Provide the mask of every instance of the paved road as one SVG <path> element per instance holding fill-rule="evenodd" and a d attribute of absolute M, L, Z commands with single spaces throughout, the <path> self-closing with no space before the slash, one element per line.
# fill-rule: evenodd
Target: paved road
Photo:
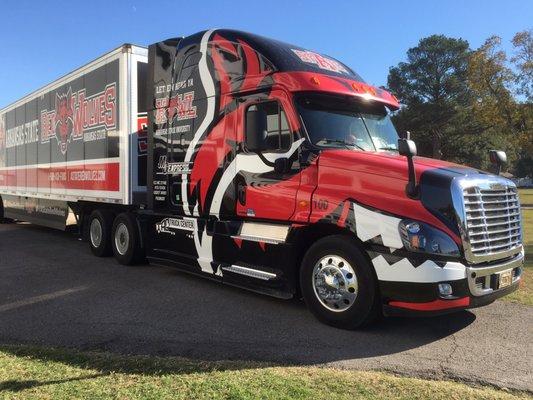
<path fill-rule="evenodd" d="M 255 294 L 178 272 L 172 269 L 150 266 L 128 267 L 120 266 L 112 259 L 96 259 L 90 253 L 87 244 L 79 241 L 71 234 L 23 224 L 0 225 L 0 343 L 30 343 L 140 354 L 173 355 L 206 359 L 239 359 L 269 361 L 274 363 L 325 364 L 343 368 L 382 369 L 410 375 L 441 378 L 446 377 L 533 391 L 533 308 L 501 302 L 471 312 L 467 311 L 443 317 L 414 319 L 387 319 L 380 325 L 364 331 L 343 331 L 320 324 L 308 312 L 300 301 L 283 301 Z"/>

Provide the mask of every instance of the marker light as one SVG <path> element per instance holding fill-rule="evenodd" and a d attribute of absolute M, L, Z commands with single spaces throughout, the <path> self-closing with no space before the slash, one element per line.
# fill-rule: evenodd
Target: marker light
<path fill-rule="evenodd" d="M 361 85 L 355 82 L 352 83 L 352 88 L 357 92 L 362 92 L 362 90 Z"/>
<path fill-rule="evenodd" d="M 312 83 L 318 85 L 320 85 L 320 80 L 316 77 L 314 76 L 310 78 L 311 82 Z"/>
<path fill-rule="evenodd" d="M 371 94 L 372 96 L 376 96 L 376 91 L 373 87 L 369 86 L 366 89 L 367 93 Z"/>

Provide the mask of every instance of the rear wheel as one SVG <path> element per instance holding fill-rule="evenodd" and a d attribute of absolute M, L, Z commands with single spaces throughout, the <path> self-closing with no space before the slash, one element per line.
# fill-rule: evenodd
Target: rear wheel
<path fill-rule="evenodd" d="M 141 241 L 140 234 L 135 216 L 130 213 L 122 213 L 117 216 L 114 221 L 112 230 L 113 234 L 112 243 L 112 247 L 114 255 L 118 262 L 124 265 L 133 265 L 142 261 L 144 257 L 143 250 L 141 246 Z"/>
<path fill-rule="evenodd" d="M 98 209 L 91 213 L 87 222 L 88 226 L 88 236 L 90 248 L 92 252 L 95 256 L 102 257 L 111 255 L 112 252 L 111 247 L 111 240 L 112 224 L 114 215 L 110 210 Z"/>
<path fill-rule="evenodd" d="M 353 329 L 370 324 L 380 313 L 380 302 L 376 279 L 367 260 L 352 239 L 341 235 L 337 235 L 324 238 L 316 242 L 308 251 L 303 259 L 300 271 L 300 285 L 304 299 L 309 309 L 320 321 L 333 326 L 345 329 Z"/>
<path fill-rule="evenodd" d="M 0 224 L 3 223 L 8 223 L 12 222 L 12 220 L 4 217 L 4 209 L 2 197 L 0 197 Z"/>

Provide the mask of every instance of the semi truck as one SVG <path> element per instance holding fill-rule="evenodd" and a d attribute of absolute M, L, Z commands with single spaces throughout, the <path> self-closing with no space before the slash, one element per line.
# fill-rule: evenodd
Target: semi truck
<path fill-rule="evenodd" d="M 123 265 L 147 262 L 170 266 L 224 283 L 281 298 L 302 297 L 312 313 L 323 323 L 350 330 L 370 323 L 382 315 L 434 315 L 486 305 L 518 288 L 524 259 L 519 201 L 515 184 L 499 175 L 417 155 L 413 141 L 399 137 L 390 117 L 401 106 L 397 98 L 386 90 L 366 83 L 353 69 L 332 57 L 294 45 L 235 30 L 217 29 L 155 43 L 146 48 L 126 44 L 27 96 L 0 111 L 0 218 L 22 220 L 63 230 L 73 220 L 96 257 L 113 256 Z M 494 162 L 501 163 L 505 154 L 493 151 Z"/>

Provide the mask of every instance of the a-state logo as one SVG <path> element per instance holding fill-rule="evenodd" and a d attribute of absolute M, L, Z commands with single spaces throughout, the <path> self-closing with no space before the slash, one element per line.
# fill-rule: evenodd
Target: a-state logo
<path fill-rule="evenodd" d="M 166 97 L 155 99 L 156 109 L 156 113 L 155 118 L 156 124 L 162 124 L 168 121 L 172 122 L 176 118 L 178 121 L 196 118 L 197 115 L 196 110 L 196 106 L 193 105 L 194 101 L 194 90 L 183 94 L 177 94 L 173 97 L 170 98 Z"/>
<path fill-rule="evenodd" d="M 106 131 L 115 129 L 117 124 L 117 102 L 116 82 L 106 86 L 103 91 L 86 97 L 86 90 L 83 89 L 73 94 L 70 87 L 66 93 L 56 93 L 55 102 L 55 109 L 50 111 L 46 110 L 41 111 L 41 143 L 49 142 L 51 138 L 56 138 L 60 150 L 62 154 L 66 153 L 69 143 L 74 140 L 83 139 L 85 132 L 103 129 Z"/>

